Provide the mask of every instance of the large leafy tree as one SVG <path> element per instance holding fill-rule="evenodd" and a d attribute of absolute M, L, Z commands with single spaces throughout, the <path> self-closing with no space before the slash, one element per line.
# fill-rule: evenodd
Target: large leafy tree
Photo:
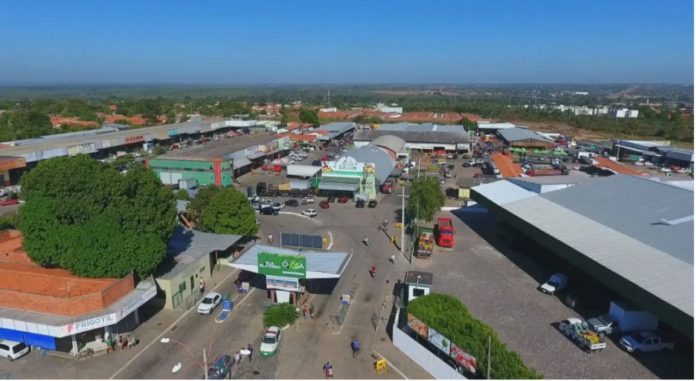
<path fill-rule="evenodd" d="M 112 167 L 98 162 L 84 155 L 70 158 L 58 158 L 45 161 L 21 178 L 22 197 L 26 202 L 19 212 L 19 228 L 24 236 L 24 247 L 30 257 L 39 264 L 64 268 L 76 275 L 91 277 L 121 277 L 133 271 L 141 278 L 148 276 L 165 257 L 167 244 L 176 224 L 176 209 L 173 195 L 163 187 L 156 176 L 143 167 L 136 167 L 123 176 Z"/>
<path fill-rule="evenodd" d="M 410 193 L 406 211 L 410 218 L 418 218 L 419 220 L 432 221 L 436 213 L 441 209 L 445 202 L 445 197 L 436 178 L 429 177 L 423 177 L 414 181 L 410 188 Z"/>
<path fill-rule="evenodd" d="M 253 208 L 249 204 L 247 197 L 240 191 L 232 187 L 228 187 L 214 192 L 202 210 L 199 222 L 203 229 L 214 233 L 223 234 L 235 234 L 245 236 L 252 236 L 257 233 L 256 214 Z"/>
<path fill-rule="evenodd" d="M 299 111 L 299 121 L 303 123 L 309 123 L 316 127 L 320 125 L 318 115 L 316 111 L 314 110 L 308 109 L 304 109 L 304 108 Z"/>

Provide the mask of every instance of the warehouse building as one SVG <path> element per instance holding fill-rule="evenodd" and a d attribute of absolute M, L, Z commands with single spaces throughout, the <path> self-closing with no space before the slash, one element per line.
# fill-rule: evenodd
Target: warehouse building
<path fill-rule="evenodd" d="M 361 130 L 356 133 L 353 140 L 356 147 L 359 147 L 367 145 L 379 138 L 386 135 L 391 135 L 402 139 L 405 143 L 404 148 L 408 150 L 441 151 L 467 153 L 471 152 L 471 140 L 467 131 L 460 125 L 440 125 L 428 123 L 424 124 L 400 123 L 382 124 L 377 128 L 370 130 Z"/>
<path fill-rule="evenodd" d="M 532 186 L 520 186 L 527 179 L 503 180 L 471 188 L 472 198 L 505 222 L 615 293 L 653 314 L 665 323 L 693 341 L 694 283 L 694 255 L 693 228 L 694 195 L 692 190 L 641 177 L 617 174 L 609 177 L 582 179 L 575 185 L 566 181 L 558 187 L 538 194 Z"/>
<path fill-rule="evenodd" d="M 193 180 L 199 185 L 231 186 L 235 178 L 251 169 L 262 165 L 264 160 L 287 152 L 290 146 L 288 137 L 279 137 L 268 134 L 248 134 L 223 139 L 205 144 L 174 151 L 149 160 L 148 167 L 155 172 L 164 184 L 178 184 L 180 180 Z"/>
<path fill-rule="evenodd" d="M 322 126 L 310 131 L 318 133 L 317 140 L 323 142 L 327 142 L 336 139 L 341 139 L 347 134 L 355 130 L 356 124 L 352 122 L 334 122 Z"/>
<path fill-rule="evenodd" d="M 497 134 L 509 147 L 534 148 L 552 149 L 556 146 L 555 142 L 532 130 L 525 128 L 517 127 L 513 128 L 498 130 Z"/>

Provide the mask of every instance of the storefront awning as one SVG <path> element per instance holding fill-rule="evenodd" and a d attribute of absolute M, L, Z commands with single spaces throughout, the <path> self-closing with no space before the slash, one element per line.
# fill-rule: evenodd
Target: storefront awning
<path fill-rule="evenodd" d="M 242 158 L 238 159 L 233 159 L 233 167 L 234 169 L 238 169 L 246 166 L 251 164 L 251 162 L 249 159 L 245 158 Z"/>
<path fill-rule="evenodd" d="M 351 254 L 344 252 L 315 252 L 304 250 L 300 251 L 286 248 L 258 244 L 251 247 L 247 250 L 236 260 L 232 262 L 222 262 L 227 265 L 239 269 L 249 271 L 254 273 L 258 273 L 258 253 L 269 253 L 285 255 L 302 256 L 306 257 L 306 279 L 326 279 L 339 278 L 347 266 L 351 258 Z"/>
<path fill-rule="evenodd" d="M 351 192 L 355 192 L 359 188 L 358 184 L 337 183 L 331 182 L 321 182 L 319 186 L 320 191 L 321 190 L 346 191 Z"/>

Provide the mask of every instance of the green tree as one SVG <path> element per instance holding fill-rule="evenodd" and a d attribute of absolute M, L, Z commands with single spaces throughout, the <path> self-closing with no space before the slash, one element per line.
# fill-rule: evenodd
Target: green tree
<path fill-rule="evenodd" d="M 318 127 L 320 125 L 318 115 L 316 111 L 314 110 L 304 108 L 299 111 L 299 118 L 300 122 L 312 124 L 314 127 Z"/>
<path fill-rule="evenodd" d="M 165 147 L 158 145 L 152 148 L 152 155 L 155 156 L 163 155 L 163 154 L 167 152 Z"/>
<path fill-rule="evenodd" d="M 265 328 L 266 327 L 276 326 L 280 328 L 294 323 L 298 317 L 298 314 L 295 306 L 287 303 L 273 305 L 264 312 L 263 320 Z"/>
<path fill-rule="evenodd" d="M 249 203 L 245 194 L 232 187 L 228 187 L 213 193 L 208 203 L 203 207 L 200 219 L 201 226 L 207 231 L 219 234 L 235 234 L 243 236 L 253 236 L 257 233 L 256 213 Z"/>
<path fill-rule="evenodd" d="M 186 189 L 179 189 L 175 194 L 175 198 L 178 200 L 190 201 L 191 199 Z"/>
<path fill-rule="evenodd" d="M 367 124 L 369 123 L 369 119 L 363 114 L 360 114 L 353 118 L 353 122 L 359 124 Z"/>
<path fill-rule="evenodd" d="M 464 130 L 470 131 L 474 130 L 478 127 L 477 126 L 476 122 L 474 122 L 465 117 L 458 122 L 466 129 Z"/>
<path fill-rule="evenodd" d="M 187 210 L 190 220 L 198 226 L 201 224 L 200 220 L 203 213 L 203 209 L 210 204 L 210 201 L 214 195 L 221 190 L 215 186 L 211 185 L 206 186 L 201 186 L 198 190 L 195 196 L 188 205 Z"/>
<path fill-rule="evenodd" d="M 36 168 L 22 177 L 22 197 L 26 202 L 19 212 L 19 230 L 24 234 L 24 247 L 30 257 L 40 265 L 62 267 L 76 275 L 90 277 L 121 277 L 133 271 L 141 279 L 152 273 L 165 257 L 167 244 L 176 224 L 176 210 L 174 198 L 170 191 L 163 187 L 155 174 L 142 167 L 132 169 L 126 175 L 122 175 L 112 167 L 101 163 L 84 155 L 58 158 L 41 162 Z"/>
<path fill-rule="evenodd" d="M 410 218 L 418 218 L 419 220 L 432 221 L 435 215 L 444 205 L 445 201 L 445 197 L 437 180 L 432 177 L 421 177 L 420 179 L 414 180 L 410 188 L 409 198 L 406 211 Z"/>
<path fill-rule="evenodd" d="M 383 121 L 380 117 L 376 116 L 371 116 L 368 120 L 370 124 L 379 124 L 383 123 Z"/>
<path fill-rule="evenodd" d="M 449 339 L 460 348 L 477 358 L 478 367 L 476 372 L 478 377 L 485 378 L 486 370 L 489 336 L 491 341 L 491 379 L 538 379 L 544 376 L 525 365 L 517 353 L 508 350 L 505 344 L 499 340 L 495 332 L 489 327 L 473 317 L 463 304 L 454 297 L 442 294 L 433 293 L 426 296 L 419 297 L 409 303 L 408 312 Z"/>

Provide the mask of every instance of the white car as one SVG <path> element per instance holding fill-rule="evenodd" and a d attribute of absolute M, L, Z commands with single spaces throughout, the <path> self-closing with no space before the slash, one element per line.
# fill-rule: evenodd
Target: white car
<path fill-rule="evenodd" d="M 284 208 L 285 206 L 285 204 L 280 202 L 273 202 L 271 206 L 272 206 L 273 209 L 280 210 Z"/>
<path fill-rule="evenodd" d="M 278 326 L 272 326 L 267 329 L 259 349 L 260 351 L 260 355 L 265 357 L 273 355 L 276 351 L 278 347 L 279 343 L 281 339 L 281 332 Z"/>
<path fill-rule="evenodd" d="M 306 196 L 302 201 L 303 204 L 311 204 L 315 202 L 315 200 L 313 196 Z"/>
<path fill-rule="evenodd" d="M 314 209 L 309 208 L 311 209 L 307 209 L 303 211 L 302 212 L 302 213 L 304 216 L 313 217 L 317 216 L 317 211 Z"/>
<path fill-rule="evenodd" d="M 28 353 L 30 349 L 26 344 L 14 341 L 6 340 L 0 340 L 0 357 L 6 358 L 12 361 Z"/>
<path fill-rule="evenodd" d="M 221 303 L 222 297 L 220 293 L 211 292 L 206 295 L 198 306 L 197 311 L 200 314 L 208 315 Z"/>

